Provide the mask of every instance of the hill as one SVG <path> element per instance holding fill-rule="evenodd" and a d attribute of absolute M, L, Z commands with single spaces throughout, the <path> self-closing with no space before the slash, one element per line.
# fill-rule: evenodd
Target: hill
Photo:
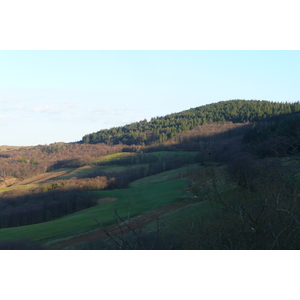
<path fill-rule="evenodd" d="M 0 199 L 0 249 L 203 249 L 299 249 L 300 219 L 299 179 L 300 175 L 300 139 L 299 104 L 275 103 L 264 101 L 231 100 L 225 101 L 146 121 L 138 129 L 136 123 L 131 124 L 133 132 L 125 126 L 119 130 L 125 134 L 146 134 L 146 139 L 140 144 L 123 143 L 113 144 L 123 135 L 111 135 L 107 141 L 87 143 L 58 143 L 33 147 L 3 147 L 0 156 L 0 174 L 1 178 Z M 149 139 L 159 127 L 162 133 L 174 127 L 174 135 L 164 141 Z"/>
<path fill-rule="evenodd" d="M 153 118 L 149 121 L 145 120 L 127 125 L 98 131 L 97 132 L 85 135 L 82 139 L 82 143 L 104 143 L 110 145 L 116 145 L 120 143 L 127 145 L 150 145 L 162 143 L 170 140 L 180 133 L 193 129 L 197 126 L 217 122 L 223 123 L 228 122 L 239 123 L 256 122 L 264 120 L 273 116 L 298 112 L 300 111 L 300 102 L 290 103 L 282 103 L 266 101 L 252 100 L 230 100 L 228 101 L 223 101 L 194 108 L 177 113 L 173 113 L 162 117 L 157 117 Z"/>

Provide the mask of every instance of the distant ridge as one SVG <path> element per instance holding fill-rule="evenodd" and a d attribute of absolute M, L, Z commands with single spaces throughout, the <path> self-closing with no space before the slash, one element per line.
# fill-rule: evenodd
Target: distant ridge
<path fill-rule="evenodd" d="M 14 150 L 23 149 L 28 148 L 26 149 L 31 148 L 34 146 L 13 146 L 5 145 L 1 145 L 0 148 L 0 152 L 2 152 Z"/>

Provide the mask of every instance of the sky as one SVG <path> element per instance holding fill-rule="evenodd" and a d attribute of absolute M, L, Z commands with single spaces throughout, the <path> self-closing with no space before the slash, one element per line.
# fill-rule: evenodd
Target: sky
<path fill-rule="evenodd" d="M 103 129 L 164 115 L 215 102 L 233 99 L 250 99 L 294 102 L 300 100 L 299 84 L 300 80 L 300 51 L 252 50 L 152 50 L 148 51 L 144 50 L 36 50 L 1 50 L 0 55 L 0 123 L 1 145 L 12 145 L 25 146 L 58 142 L 72 142 L 79 141 L 83 135 Z"/>
<path fill-rule="evenodd" d="M 238 1 L 211 1 L 200 4 L 196 1 L 186 0 L 184 5 L 179 1 L 151 0 L 151 5 L 134 0 L 106 2 L 100 5 L 93 1 L 87 0 L 84 6 L 76 2 L 54 0 L 48 5 L 29 0 L 25 3 L 13 0 L 3 4 L 1 9 L 0 78 L 0 145 L 28 146 L 58 142 L 77 142 L 85 135 L 105 129 L 184 110 L 215 102 L 233 99 L 251 99 L 294 102 L 300 100 L 299 89 L 300 60 L 299 43 L 296 38 L 299 25 L 297 10 L 293 1 L 287 0 L 283 6 L 276 2 L 254 0 L 243 4 Z"/>

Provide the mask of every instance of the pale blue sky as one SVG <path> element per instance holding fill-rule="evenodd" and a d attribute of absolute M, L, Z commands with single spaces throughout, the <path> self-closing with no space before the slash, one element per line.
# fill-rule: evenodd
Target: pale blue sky
<path fill-rule="evenodd" d="M 107 128 L 123 125 L 146 118 L 160 116 L 219 101 L 233 99 L 252 99 L 293 102 L 300 100 L 299 86 L 300 78 L 300 51 L 237 51 L 207 51 L 201 50 L 187 51 L 100 51 L 96 50 L 88 51 L 0 51 L 0 145 L 31 145 L 78 141 L 83 135 Z"/>

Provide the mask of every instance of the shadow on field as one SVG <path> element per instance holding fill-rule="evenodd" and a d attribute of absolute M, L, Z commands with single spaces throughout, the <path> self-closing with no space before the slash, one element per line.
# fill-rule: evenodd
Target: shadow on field
<path fill-rule="evenodd" d="M 0 250 L 45 250 L 45 248 L 41 246 L 32 240 L 22 239 L 18 240 L 6 241 L 0 241 Z"/>

